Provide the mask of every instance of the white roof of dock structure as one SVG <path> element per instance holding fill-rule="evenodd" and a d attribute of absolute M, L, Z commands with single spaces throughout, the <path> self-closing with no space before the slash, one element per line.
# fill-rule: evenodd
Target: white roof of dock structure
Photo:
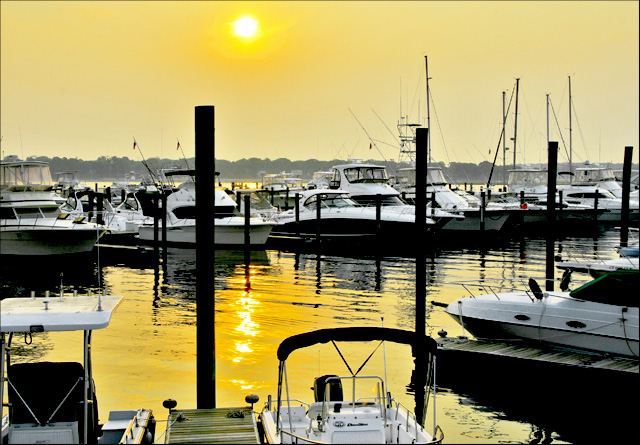
<path fill-rule="evenodd" d="M 53 296 L 42 298 L 6 298 L 0 301 L 0 332 L 30 332 L 53 331 L 80 331 L 106 328 L 109 324 L 113 312 L 123 300 L 123 296 L 96 296 L 66 297 Z"/>

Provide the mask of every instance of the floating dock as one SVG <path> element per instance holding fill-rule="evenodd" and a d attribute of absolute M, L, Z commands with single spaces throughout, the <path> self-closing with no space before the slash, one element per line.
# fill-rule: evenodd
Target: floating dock
<path fill-rule="evenodd" d="M 169 416 L 165 439 L 165 444 L 260 444 L 260 439 L 256 416 L 250 407 L 239 407 L 235 408 L 189 409 L 173 410 Z"/>
<path fill-rule="evenodd" d="M 439 357 L 443 357 L 438 364 L 446 365 L 447 369 L 463 364 L 485 364 L 494 366 L 498 365 L 521 366 L 531 370 L 537 368 L 553 368 L 577 372 L 581 370 L 612 374 L 616 375 L 622 378 L 628 377 L 637 378 L 639 371 L 639 362 L 638 358 L 614 356 L 606 354 L 591 353 L 572 350 L 546 347 L 538 347 L 534 345 L 470 339 L 466 337 L 445 337 L 437 339 Z"/>

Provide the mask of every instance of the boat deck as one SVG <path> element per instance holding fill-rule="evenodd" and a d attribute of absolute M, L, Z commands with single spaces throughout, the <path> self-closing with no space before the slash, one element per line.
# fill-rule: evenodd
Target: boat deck
<path fill-rule="evenodd" d="M 260 443 L 256 416 L 250 407 L 238 407 L 236 408 L 189 409 L 181 409 L 172 411 L 168 420 L 168 425 L 165 437 L 165 444 L 231 444 L 256 444 Z M 181 413 L 185 420 L 175 420 Z"/>
<path fill-rule="evenodd" d="M 526 363 L 546 364 L 606 371 L 614 371 L 625 374 L 630 373 L 639 374 L 639 360 L 637 359 L 600 354 L 548 348 L 539 348 L 527 345 L 522 345 L 493 341 L 472 340 L 465 337 L 447 337 L 437 339 L 439 353 L 448 357 L 444 360 L 455 359 L 475 360 L 508 359 L 518 359 L 519 362 Z"/>

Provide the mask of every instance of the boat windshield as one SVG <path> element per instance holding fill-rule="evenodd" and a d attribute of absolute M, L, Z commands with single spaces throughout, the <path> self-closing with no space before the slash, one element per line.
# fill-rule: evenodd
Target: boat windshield
<path fill-rule="evenodd" d="M 584 300 L 613 305 L 635 307 L 639 307 L 639 300 L 636 293 L 640 282 L 640 275 L 637 270 L 621 270 L 608 273 L 570 292 L 570 296 L 574 298 Z"/>
<path fill-rule="evenodd" d="M 315 209 L 318 201 L 319 199 L 322 203 L 322 207 L 334 208 L 338 208 L 351 207 L 358 206 L 358 204 L 350 198 L 348 194 L 315 194 L 310 197 L 305 201 L 304 205 L 311 209 Z"/>
<path fill-rule="evenodd" d="M 543 185 L 547 185 L 548 173 L 546 170 L 513 170 L 509 172 L 508 185 L 511 187 L 522 186 Z"/>
<path fill-rule="evenodd" d="M 347 180 L 351 183 L 388 183 L 388 178 L 384 167 L 372 167 L 370 166 L 366 167 L 345 168 L 344 173 Z"/>
<path fill-rule="evenodd" d="M 575 177 L 574 181 L 577 181 L 581 183 L 595 183 L 603 181 L 615 181 L 615 175 L 612 169 L 608 168 L 592 168 L 588 169 L 584 168 L 578 168 L 575 172 Z"/>
<path fill-rule="evenodd" d="M 436 185 L 440 185 L 447 184 L 444 174 L 443 170 L 439 168 L 428 168 L 427 181 L 428 184 Z"/>
<path fill-rule="evenodd" d="M 11 164 L 2 164 L 0 172 L 2 189 L 6 189 L 14 191 L 27 190 L 50 190 L 53 186 L 53 182 L 49 166 L 48 164 L 40 163 L 13 163 Z"/>

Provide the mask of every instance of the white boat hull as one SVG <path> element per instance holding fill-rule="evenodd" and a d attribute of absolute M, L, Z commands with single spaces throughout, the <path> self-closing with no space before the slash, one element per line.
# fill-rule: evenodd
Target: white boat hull
<path fill-rule="evenodd" d="M 95 224 L 76 224 L 70 221 L 64 221 L 46 218 L 30 222 L 23 221 L 19 224 L 6 222 L 12 220 L 3 220 L 0 229 L 0 254 L 4 255 L 27 256 L 41 256 L 67 254 L 84 253 L 92 251 L 98 239 L 104 232 L 104 228 L 96 229 Z"/>
<path fill-rule="evenodd" d="M 214 241 L 216 245 L 227 246 L 240 246 L 245 244 L 245 235 L 244 218 L 233 217 L 216 220 L 214 228 Z M 191 222 L 168 224 L 166 234 L 167 238 L 166 242 L 180 244 L 196 244 L 196 226 L 192 219 Z M 263 222 L 252 222 L 250 226 L 250 246 L 261 246 L 265 245 L 275 223 Z M 140 240 L 147 241 L 154 241 L 154 226 L 149 224 L 139 225 L 138 231 Z M 159 224 L 158 234 L 158 238 L 161 239 L 162 233 L 162 228 Z"/>
<path fill-rule="evenodd" d="M 553 292 L 539 300 L 530 293 L 523 292 L 498 293 L 499 299 L 492 293 L 458 300 L 447 307 L 446 312 L 477 338 L 493 340 L 520 340 L 590 351 L 626 356 L 637 357 L 639 352 L 638 340 L 639 328 L 638 307 L 627 307 L 584 301 L 569 297 L 567 292 Z"/>

